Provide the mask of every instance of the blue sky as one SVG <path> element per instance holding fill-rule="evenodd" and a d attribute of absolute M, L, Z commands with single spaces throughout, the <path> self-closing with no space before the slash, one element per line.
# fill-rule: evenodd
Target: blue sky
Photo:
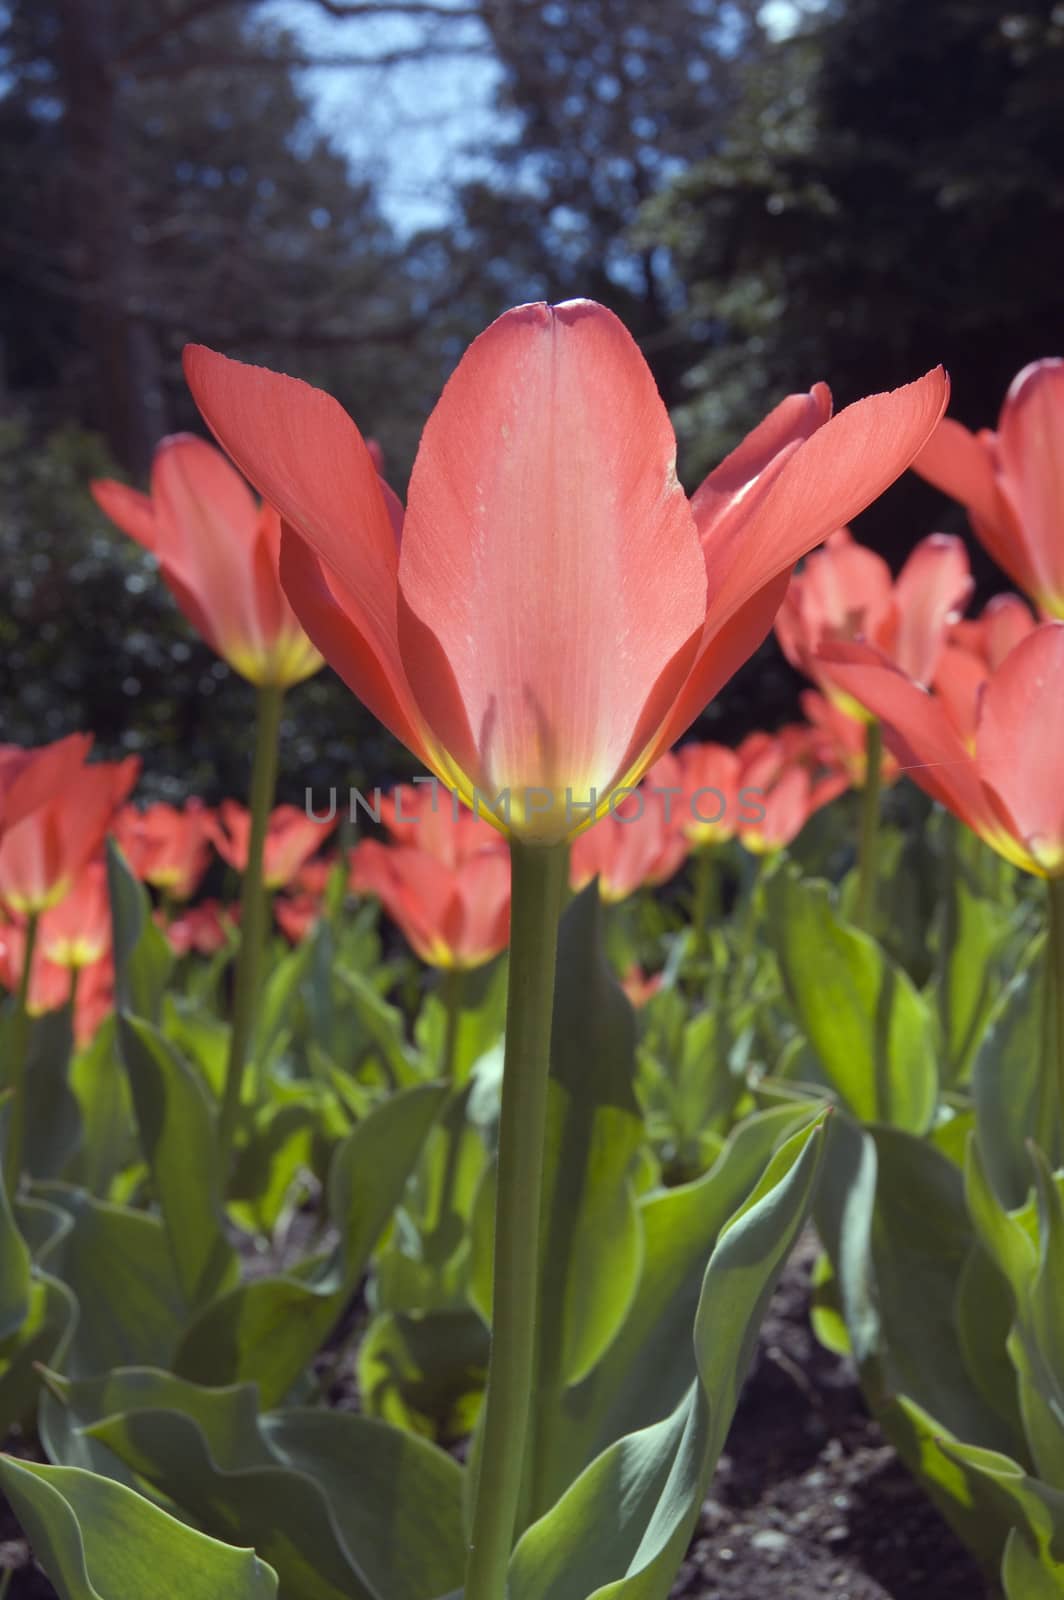
<path fill-rule="evenodd" d="M 370 69 L 346 66 L 309 71 L 301 75 L 314 101 L 322 127 L 351 160 L 354 170 L 375 180 L 382 209 L 402 232 L 446 221 L 451 184 L 484 168 L 481 152 L 501 127 L 492 105 L 498 74 L 479 24 L 454 21 L 437 31 L 436 37 L 484 47 L 485 56 L 435 57 L 425 61 Z M 426 39 L 427 23 L 399 17 L 330 18 L 310 0 L 271 0 L 264 13 L 290 29 L 314 56 L 365 55 L 416 47 Z"/>

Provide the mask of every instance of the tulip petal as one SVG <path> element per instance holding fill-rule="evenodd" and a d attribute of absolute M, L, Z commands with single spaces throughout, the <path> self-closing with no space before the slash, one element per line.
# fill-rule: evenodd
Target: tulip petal
<path fill-rule="evenodd" d="M 751 494 L 748 514 L 726 520 L 705 546 L 711 587 L 706 627 L 718 627 L 755 592 L 864 509 L 884 491 L 912 461 L 941 416 L 948 399 L 948 381 L 942 368 L 937 368 L 903 388 L 859 400 L 831 418 L 795 448 L 763 494 Z"/>
<path fill-rule="evenodd" d="M 701 630 L 705 609 L 705 570 L 689 505 L 675 478 L 675 441 L 669 419 L 640 352 L 617 318 L 600 307 L 578 301 L 557 307 L 526 306 L 507 313 L 477 339 L 463 358 L 427 424 L 413 472 L 400 560 L 402 655 L 415 696 L 439 742 L 461 756 L 474 781 L 490 789 L 541 787 L 605 792 L 627 763 L 634 744 L 650 738 L 648 700 L 663 706 L 681 684 Z M 454 680 L 441 684 L 438 668 L 448 660 Z"/>
<path fill-rule="evenodd" d="M 786 396 L 703 481 L 692 497 L 692 508 L 700 535 L 704 535 L 715 519 L 729 508 L 740 495 L 752 485 L 787 446 L 804 441 L 830 418 L 832 407 L 831 392 L 826 384 L 816 383 L 809 393 Z"/>
<path fill-rule="evenodd" d="M 1033 587 L 1033 571 L 1022 528 L 1017 521 L 1015 511 L 1000 486 L 995 468 L 996 441 L 990 432 L 975 435 L 952 418 L 943 418 L 912 464 L 916 473 L 966 507 L 973 530 L 994 561 L 1024 589 Z"/>
<path fill-rule="evenodd" d="M 978 777 L 976 762 L 943 706 L 934 697 L 864 645 L 838 643 L 825 645 L 823 654 L 830 664 L 832 681 L 882 722 L 885 743 L 900 763 L 902 771 L 928 793 L 983 836 L 1000 833 L 1000 826 Z"/>
<path fill-rule="evenodd" d="M 1064 873 L 1064 740 L 1054 735 L 1061 723 L 1060 706 L 1064 682 L 1064 622 L 1044 624 L 1019 643 L 985 686 L 978 722 L 977 753 L 981 775 L 1040 867 L 1053 875 Z"/>
<path fill-rule="evenodd" d="M 1015 506 L 1035 578 L 1034 584 L 1028 584 L 1042 608 L 1056 615 L 1064 615 L 1064 539 L 1061 528 L 1064 500 L 1064 360 L 1057 358 L 1033 362 L 1012 381 L 1002 412 L 998 435 L 999 461 L 1010 501 Z"/>
<path fill-rule="evenodd" d="M 929 685 L 950 623 L 956 620 L 970 598 L 974 585 L 964 544 L 960 539 L 944 534 L 933 534 L 919 543 L 911 553 L 898 577 L 894 591 L 897 624 L 893 645 L 894 659 L 902 671 L 919 683 Z"/>
<path fill-rule="evenodd" d="M 244 474 L 339 580 L 345 597 L 358 597 L 355 624 L 369 649 L 381 659 L 385 675 L 395 681 L 401 677 L 396 638 L 396 534 L 377 472 L 359 431 L 336 400 L 306 383 L 229 359 L 200 346 L 188 346 L 184 358 L 187 381 L 207 423 Z"/>
<path fill-rule="evenodd" d="M 280 573 L 282 587 L 310 640 L 356 696 L 379 721 L 424 762 L 434 766 L 421 730 L 421 723 L 396 652 L 375 649 L 379 637 L 363 611 L 360 596 L 352 592 L 319 560 L 309 544 L 286 524 L 282 525 Z"/>
<path fill-rule="evenodd" d="M 155 517 L 150 497 L 115 480 L 92 480 L 89 488 L 99 509 L 129 536 L 150 551 L 155 551 L 156 537 Z"/>

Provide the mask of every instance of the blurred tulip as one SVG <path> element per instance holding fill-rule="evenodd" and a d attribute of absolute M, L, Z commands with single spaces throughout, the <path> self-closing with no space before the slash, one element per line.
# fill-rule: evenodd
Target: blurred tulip
<path fill-rule="evenodd" d="M 776 635 L 790 663 L 816 682 L 828 696 L 839 700 L 829 665 L 819 653 L 827 641 L 859 639 L 873 646 L 916 681 L 929 683 L 950 628 L 966 605 L 973 588 L 967 554 L 960 539 L 936 533 L 917 544 L 895 581 L 883 558 L 855 542 L 845 528 L 830 537 L 823 548 L 809 556 L 790 584 L 776 620 Z M 859 708 L 843 706 L 844 711 L 860 716 Z"/>
<path fill-rule="evenodd" d="M 116 820 L 115 835 L 131 869 L 138 878 L 163 891 L 173 900 L 186 901 L 194 894 L 208 865 L 213 828 L 210 812 L 200 801 L 191 798 L 182 809 L 165 803 L 154 804 L 141 811 L 132 806 L 123 808 Z"/>
<path fill-rule="evenodd" d="M 11 910 L 33 916 L 60 902 L 92 856 L 98 851 L 117 810 L 136 782 L 140 767 L 139 758 L 131 757 L 117 763 L 84 764 L 90 743 L 81 735 L 71 741 L 20 754 L 30 761 L 6 754 L 7 769 L 16 773 L 8 788 L 9 823 L 0 835 L 0 901 Z"/>
<path fill-rule="evenodd" d="M 944 419 L 912 464 L 918 473 L 965 506 L 974 533 L 1000 567 L 1026 592 L 1046 617 L 1064 619 L 1064 482 L 1060 470 L 1064 452 L 1064 360 L 1053 358 L 1033 362 L 1016 375 L 1005 397 L 996 432 L 985 428 L 976 435 L 952 419 Z"/>
<path fill-rule="evenodd" d="M 663 975 L 659 973 L 647 976 L 638 964 L 633 962 L 621 980 L 621 986 L 633 1007 L 640 1009 L 647 1004 L 662 987 Z"/>
<path fill-rule="evenodd" d="M 1064 671 L 1064 621 L 1041 624 L 1018 642 L 992 672 L 968 654 L 974 672 L 955 659 L 968 653 L 955 650 L 946 665 L 947 684 L 931 693 L 860 646 L 832 645 L 832 672 L 845 689 L 882 721 L 885 739 L 908 775 L 1014 865 L 1044 878 L 1064 877 L 1064 743 L 1051 732 L 1060 726 Z"/>
<path fill-rule="evenodd" d="M 336 820 L 321 822 L 309 817 L 300 807 L 282 805 L 273 810 L 269 818 L 264 847 L 264 884 L 267 889 L 274 890 L 287 887 L 307 865 L 310 858 L 337 824 Z M 247 809 L 234 800 L 223 801 L 210 828 L 218 852 L 229 865 L 242 873 L 246 870 L 252 818 Z"/>
<path fill-rule="evenodd" d="M 794 561 L 879 495 L 912 459 L 942 415 L 949 387 L 941 369 L 899 391 L 858 402 L 833 418 L 826 386 L 787 399 L 714 471 L 689 503 L 676 479 L 674 432 L 644 360 L 622 324 L 600 305 L 521 306 L 497 320 L 466 352 L 425 428 L 411 481 L 405 524 L 357 429 L 332 398 L 302 383 L 189 346 L 184 357 L 189 386 L 215 435 L 284 519 L 281 568 L 285 591 L 311 637 L 358 697 L 435 773 L 468 800 L 510 794 L 508 832 L 542 844 L 574 836 L 589 821 L 586 810 L 574 816 L 566 796 L 604 808 L 615 788 L 631 785 L 679 736 L 769 631 Z"/>
<path fill-rule="evenodd" d="M 91 750 L 92 738 L 91 734 L 75 734 L 48 745 L 28 749 L 12 745 L 0 745 L 0 831 L 19 822 L 72 787 Z"/>
<path fill-rule="evenodd" d="M 1007 593 L 996 596 L 988 602 L 980 617 L 957 621 L 950 630 L 949 643 L 974 655 L 992 671 L 998 667 L 1012 648 L 1038 625 L 1027 605 L 1019 596 Z"/>
<path fill-rule="evenodd" d="M 38 930 L 38 950 L 47 961 L 62 968 L 84 968 L 101 960 L 111 948 L 111 923 L 106 866 L 102 861 L 92 861 L 83 869 L 70 890 L 59 903 L 43 913 Z"/>
<path fill-rule="evenodd" d="M 656 764 L 649 779 L 661 787 L 678 786 L 681 792 L 674 800 L 673 812 L 676 824 L 694 850 L 724 843 L 735 836 L 739 821 L 741 777 L 741 761 L 736 751 L 715 742 L 688 742 Z"/>
<path fill-rule="evenodd" d="M 156 556 L 164 578 L 186 618 L 211 648 L 252 685 L 286 688 L 317 672 L 324 663 L 300 626 L 281 589 L 278 574 L 280 518 L 270 505 L 257 506 L 247 487 L 220 451 L 194 435 L 178 434 L 163 440 L 155 450 L 149 496 L 113 480 L 96 480 L 90 487 L 99 506 L 120 528 Z"/>
<path fill-rule="evenodd" d="M 316 925 L 322 914 L 322 900 L 320 896 L 306 893 L 288 896 L 280 895 L 273 902 L 273 912 L 278 926 L 291 943 L 300 944 Z"/>
<path fill-rule="evenodd" d="M 181 956 L 194 952 L 203 955 L 211 955 L 224 947 L 239 921 L 239 907 L 225 906 L 215 900 L 207 900 L 195 906 L 183 908 L 179 914 L 167 921 L 162 913 L 158 913 L 156 919 L 175 954 Z"/>
<path fill-rule="evenodd" d="M 453 868 L 483 849 L 498 846 L 498 832 L 482 815 L 476 814 L 460 801 L 457 793 L 433 782 L 398 786 L 381 800 L 381 821 L 397 843 L 412 846 Z"/>
<path fill-rule="evenodd" d="M 113 966 L 109 949 L 92 961 L 61 963 L 48 959 L 38 943 L 32 954 L 32 969 L 25 995 L 28 1016 L 34 1017 L 61 1009 L 74 1000 L 74 1038 L 79 1048 L 89 1043 L 102 1022 L 113 1010 Z M 20 991 L 27 948 L 27 930 L 23 923 L 0 924 L 0 985 L 14 993 Z"/>
<path fill-rule="evenodd" d="M 570 885 L 577 893 L 597 876 L 602 899 L 608 903 L 619 903 L 642 887 L 663 884 L 677 872 L 688 854 L 688 843 L 673 814 L 673 805 L 646 783 L 618 803 L 573 841 L 570 864 Z"/>
<path fill-rule="evenodd" d="M 509 941 L 510 865 L 505 851 L 497 843 L 450 866 L 411 845 L 387 846 L 375 840 L 365 840 L 351 852 L 351 887 L 355 892 L 376 896 L 421 959 L 435 968 L 466 970 L 481 966 L 499 954 Z"/>
<path fill-rule="evenodd" d="M 794 728 L 784 736 L 771 736 L 744 767 L 744 787 L 758 799 L 750 803 L 761 815 L 739 826 L 738 835 L 743 847 L 755 855 L 773 854 L 791 844 L 813 814 L 849 788 L 849 774 L 836 768 L 823 768 L 820 762 L 814 730 Z"/>
<path fill-rule="evenodd" d="M 854 788 L 863 789 L 867 781 L 868 756 L 865 719 L 853 717 L 845 706 L 815 690 L 804 690 L 799 698 L 802 711 L 815 732 L 818 754 L 824 765 L 845 771 Z M 881 779 L 884 784 L 892 784 L 898 776 L 898 763 L 889 751 L 884 750 L 881 759 Z"/>

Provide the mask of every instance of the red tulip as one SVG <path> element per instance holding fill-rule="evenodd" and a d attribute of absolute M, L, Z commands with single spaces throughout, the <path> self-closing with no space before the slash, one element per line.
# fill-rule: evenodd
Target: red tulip
<path fill-rule="evenodd" d="M 601 812 L 616 787 L 631 785 L 676 739 L 768 632 L 794 561 L 878 495 L 913 458 L 941 416 L 949 388 L 941 369 L 900 391 L 859 402 L 832 419 L 826 387 L 787 398 L 687 500 L 676 479 L 674 433 L 643 357 L 617 318 L 593 302 L 522 306 L 497 320 L 467 351 L 424 430 L 400 537 L 398 504 L 382 484 L 361 435 L 334 400 L 306 385 L 192 346 L 185 352 L 186 375 L 200 408 L 222 445 L 284 518 L 281 565 L 284 588 L 310 636 L 360 699 L 438 776 L 470 801 L 509 792 L 511 833 L 544 843 L 575 835 L 590 819 L 566 801 L 595 802 Z"/>
<path fill-rule="evenodd" d="M 191 798 L 182 810 L 165 803 L 157 803 L 141 811 L 131 806 L 123 809 L 116 820 L 115 835 L 131 869 L 138 878 L 167 893 L 172 899 L 186 901 L 194 894 L 208 865 L 213 828 L 210 812 L 200 801 Z"/>
<path fill-rule="evenodd" d="M 679 870 L 688 852 L 687 840 L 677 824 L 675 796 L 669 801 L 648 782 L 616 804 L 601 819 L 574 839 L 570 864 L 570 885 L 577 893 L 597 876 L 602 899 L 608 903 L 619 903 L 644 886 L 663 884 Z"/>
<path fill-rule="evenodd" d="M 215 900 L 206 900 L 197 905 L 182 908 L 179 914 L 168 921 L 161 910 L 156 913 L 156 921 L 165 934 L 173 952 L 180 957 L 192 952 L 210 956 L 223 948 L 239 921 L 239 905 L 226 906 Z"/>
<path fill-rule="evenodd" d="M 790 845 L 812 815 L 848 788 L 849 774 L 834 767 L 822 767 L 815 730 L 796 726 L 759 741 L 743 768 L 743 786 L 751 798 L 749 809 L 756 808 L 761 814 L 754 820 L 742 823 L 737 831 L 740 841 L 749 852 L 760 855 L 772 854 Z"/>
<path fill-rule="evenodd" d="M 498 844 L 497 831 L 481 816 L 476 815 L 460 802 L 456 794 L 433 781 L 429 784 L 399 785 L 381 801 L 381 820 L 397 843 L 416 848 L 453 868 L 476 853 Z"/>
<path fill-rule="evenodd" d="M 1032 874 L 1052 878 L 1064 876 L 1064 743 L 1052 733 L 1060 726 L 1061 686 L 1064 682 L 1064 622 L 1049 622 L 1031 631 L 992 672 L 968 652 L 952 651 L 945 665 L 945 677 L 932 694 L 861 646 L 832 645 L 832 670 L 840 684 L 883 723 L 885 739 L 909 776 L 1007 859 Z"/>
<path fill-rule="evenodd" d="M 831 699 L 815 690 L 805 690 L 800 696 L 800 703 L 805 716 L 817 735 L 817 752 L 824 765 L 847 773 L 850 782 L 855 788 L 864 789 L 868 774 L 866 722 L 850 714 L 849 701 L 841 702 L 839 697 Z M 881 760 L 881 781 L 885 784 L 892 784 L 898 776 L 898 763 L 888 750 L 884 750 Z M 950 649 L 948 645 L 942 655 L 948 654 Z"/>
<path fill-rule="evenodd" d="M 638 964 L 633 963 L 628 969 L 621 981 L 621 986 L 633 1007 L 640 1010 L 662 988 L 663 976 L 660 972 L 647 977 Z"/>
<path fill-rule="evenodd" d="M 254 685 L 288 687 L 315 673 L 323 663 L 300 626 L 281 589 L 278 574 L 280 519 L 270 505 L 257 506 L 243 481 L 216 447 L 194 436 L 181 433 L 162 440 L 155 453 L 149 497 L 113 480 L 97 480 L 90 486 L 98 505 L 119 527 L 156 556 L 164 578 L 186 618 L 217 654 Z"/>
<path fill-rule="evenodd" d="M 351 852 L 351 885 L 355 892 L 376 895 L 422 961 L 439 968 L 467 970 L 484 964 L 504 950 L 509 939 L 510 869 L 506 853 L 497 843 L 450 866 L 412 846 L 386 846 L 375 840 L 365 840 Z"/>
<path fill-rule="evenodd" d="M 309 816 L 301 808 L 283 804 L 274 810 L 269 818 L 264 851 L 264 885 L 271 890 L 288 887 L 335 826 L 336 820 L 321 822 Z M 211 832 L 218 852 L 229 865 L 242 872 L 246 869 L 251 825 L 250 812 L 236 801 L 228 800 L 221 803 L 216 820 L 211 823 Z"/>
<path fill-rule="evenodd" d="M 1000 594 L 988 602 L 979 618 L 966 619 L 956 622 L 950 631 L 949 643 L 973 654 L 991 670 L 995 670 L 1014 646 L 1037 626 L 1036 620 L 1023 600 L 1015 594 Z"/>
<path fill-rule="evenodd" d="M 999 566 L 1026 592 L 1046 617 L 1064 618 L 1064 480 L 1060 474 L 1064 453 L 1064 359 L 1040 359 L 1024 368 L 1012 382 L 1002 407 L 996 432 L 985 428 L 975 435 L 952 419 L 944 419 L 913 463 L 916 471 L 966 507 L 973 531 Z"/>
<path fill-rule="evenodd" d="M 789 662 L 838 699 L 830 669 L 820 654 L 822 645 L 833 640 L 859 639 L 869 643 L 916 681 L 929 683 L 950 628 L 970 598 L 972 583 L 967 554 L 960 539 L 933 533 L 915 547 L 895 581 L 886 563 L 874 552 L 856 543 L 844 528 L 831 536 L 822 550 L 811 555 L 791 581 L 776 620 L 776 634 Z"/>
<path fill-rule="evenodd" d="M 306 893 L 289 896 L 278 896 L 273 903 L 274 916 L 279 927 L 292 944 L 300 944 L 321 918 L 322 911 L 322 901 L 320 896 Z"/>
<path fill-rule="evenodd" d="M 723 843 L 734 837 L 739 823 L 742 764 L 736 751 L 715 742 L 689 742 L 658 762 L 650 774 L 650 781 L 664 787 L 677 786 L 682 793 L 673 802 L 673 819 L 691 846 L 696 849 Z"/>
<path fill-rule="evenodd" d="M 103 861 L 92 861 L 82 871 L 70 890 L 60 902 L 43 913 L 38 932 L 38 947 L 45 960 L 65 969 L 87 967 L 101 960 L 111 948 L 111 921 L 106 869 Z"/>
<path fill-rule="evenodd" d="M 84 764 L 91 741 L 80 735 L 59 745 L 13 755 L 5 751 L 4 764 L 12 777 L 7 789 L 8 824 L 0 837 L 0 901 L 15 913 L 36 914 L 61 901 L 89 860 L 96 854 L 119 806 L 135 784 L 141 764 L 135 756 L 117 763 Z"/>
<path fill-rule="evenodd" d="M 30 1015 L 37 1016 L 61 1009 L 69 1003 L 72 990 L 72 965 L 77 965 L 78 979 L 75 993 L 74 1024 L 75 1043 L 80 1047 L 90 1042 L 101 1023 L 113 1010 L 113 964 L 109 951 L 99 958 L 85 964 L 61 964 L 47 958 L 38 945 L 35 950 L 27 997 L 27 1008 Z M 0 985 L 15 993 L 20 987 L 26 947 L 26 929 L 22 923 L 0 924 Z"/>

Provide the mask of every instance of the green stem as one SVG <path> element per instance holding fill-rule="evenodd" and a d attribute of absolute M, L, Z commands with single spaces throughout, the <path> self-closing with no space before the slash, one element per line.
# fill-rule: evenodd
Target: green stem
<path fill-rule="evenodd" d="M 29 913 L 26 926 L 23 961 L 9 1041 L 8 1087 L 12 1096 L 9 1114 L 7 1144 L 4 1166 L 5 1182 L 8 1195 L 13 1198 L 18 1190 L 21 1176 L 26 1123 L 25 1084 L 30 1025 L 29 1002 L 32 969 L 39 925 L 39 913 Z"/>
<path fill-rule="evenodd" d="M 458 1041 L 460 1029 L 464 974 L 460 969 L 452 968 L 444 971 L 441 976 L 440 996 L 445 1009 L 445 1033 L 440 1068 L 440 1077 L 451 1084 L 454 1080 Z"/>
<path fill-rule="evenodd" d="M 539 1252 L 543 1146 L 545 1135 L 558 925 L 569 879 L 566 846 L 532 846 L 511 840 L 512 912 L 505 1055 L 497 1166 L 491 1358 L 482 1423 L 464 1600 L 504 1600 L 507 1570 L 514 1537 L 532 1405 L 540 1263 Z"/>
<path fill-rule="evenodd" d="M 862 792 L 858 863 L 858 877 L 854 916 L 855 926 L 871 932 L 875 914 L 882 779 L 881 775 L 883 748 L 882 728 L 878 721 L 870 721 L 866 731 L 866 776 Z"/>
<path fill-rule="evenodd" d="M 1064 1151 L 1064 877 L 1047 879 L 1049 910 L 1049 936 L 1046 955 L 1046 973 L 1047 1049 L 1044 1067 L 1045 1084 L 1043 1102 L 1048 1101 L 1054 1108 L 1047 1127 L 1043 1132 L 1043 1152 L 1051 1163 L 1057 1165 Z"/>
<path fill-rule="evenodd" d="M 218 1146 L 223 1182 L 229 1168 L 240 1106 L 245 1068 L 251 1040 L 258 998 L 267 916 L 267 897 L 263 880 L 264 845 L 275 793 L 283 688 L 265 685 L 258 690 L 256 740 L 249 801 L 250 825 L 247 861 L 242 885 L 239 950 L 235 976 L 232 1026 L 222 1105 L 218 1125 Z"/>
<path fill-rule="evenodd" d="M 709 951 L 709 934 L 711 922 L 719 912 L 715 855 L 713 845 L 703 845 L 695 854 L 693 863 L 694 889 L 692 908 L 692 920 L 694 931 L 694 950 L 697 957 L 704 957 Z"/>

